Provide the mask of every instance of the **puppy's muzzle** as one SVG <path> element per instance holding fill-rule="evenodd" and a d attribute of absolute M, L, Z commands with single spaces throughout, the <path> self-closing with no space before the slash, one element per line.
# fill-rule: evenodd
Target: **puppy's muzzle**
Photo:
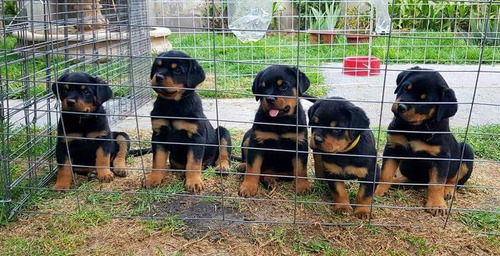
<path fill-rule="evenodd" d="M 409 108 L 408 107 L 406 104 L 399 103 L 397 106 L 397 110 L 399 113 L 403 113 L 407 112 Z"/>
<path fill-rule="evenodd" d="M 75 106 L 76 103 L 76 99 L 68 98 L 70 99 L 66 99 L 67 106 L 71 107 Z"/>
<path fill-rule="evenodd" d="M 321 136 L 315 135 L 314 136 L 314 141 L 316 145 L 321 145 L 319 144 L 323 143 L 323 138 Z"/>

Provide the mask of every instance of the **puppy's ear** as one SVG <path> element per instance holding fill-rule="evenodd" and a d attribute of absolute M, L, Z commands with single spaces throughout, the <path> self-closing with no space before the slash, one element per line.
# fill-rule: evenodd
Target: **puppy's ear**
<path fill-rule="evenodd" d="M 443 92 L 442 93 L 440 102 L 446 103 L 444 104 L 439 104 L 436 116 L 437 121 L 441 121 L 445 118 L 447 118 L 451 117 L 455 115 L 458 109 L 458 105 L 456 104 L 457 100 L 454 91 L 450 88 L 443 88 Z"/>
<path fill-rule="evenodd" d="M 298 86 L 299 91 L 298 92 L 299 96 L 302 96 L 307 90 L 310 86 L 310 81 L 308 77 L 301 71 L 299 70 L 295 67 L 290 67 L 291 71 L 292 71 L 294 76 L 296 76 L 298 71 L 299 75 Z"/>
<path fill-rule="evenodd" d="M 258 72 L 253 81 L 252 90 L 253 95 L 258 94 L 258 89 L 261 84 L 261 78 L 265 70 L 261 70 L 263 71 Z M 260 98 L 261 97 L 256 95 L 255 97 L 256 101 L 259 101 Z"/>
<path fill-rule="evenodd" d="M 155 73 L 156 73 L 155 70 L 156 72 L 157 59 L 155 59 L 151 68 L 150 76 L 150 80 L 152 80 Z"/>
<path fill-rule="evenodd" d="M 396 82 L 397 86 L 394 92 L 394 94 L 397 94 L 401 89 L 405 83 L 405 82 L 411 73 L 413 71 L 406 70 L 402 72 L 397 76 Z"/>
<path fill-rule="evenodd" d="M 368 129 L 370 125 L 370 121 L 366 114 L 361 108 L 357 107 L 352 108 L 348 110 L 350 117 L 349 128 L 356 128 L 361 130 L 351 130 L 350 129 L 349 136 L 352 141 L 364 131 L 364 130 L 361 129 Z"/>
<path fill-rule="evenodd" d="M 92 76 L 91 79 L 95 85 L 96 86 L 95 95 L 97 99 L 97 104 L 103 104 L 103 103 L 111 98 L 113 94 L 112 90 L 111 90 L 106 82 L 99 78 L 95 76 Z"/>
<path fill-rule="evenodd" d="M 189 62 L 189 68 L 187 74 L 187 86 L 190 88 L 194 88 L 205 80 L 205 73 L 203 69 L 196 59 L 190 59 Z"/>
<path fill-rule="evenodd" d="M 51 87 L 53 93 L 58 97 L 59 97 L 57 88 L 59 83 L 65 82 L 69 75 L 69 73 L 67 72 L 65 73 L 60 77 L 59 78 L 57 81 L 58 82 L 54 82 Z"/>
<path fill-rule="evenodd" d="M 311 120 L 315 115 L 316 111 L 319 107 L 321 103 L 321 101 L 316 101 L 308 110 L 308 115 L 309 121 L 311 124 Z"/>
<path fill-rule="evenodd" d="M 405 81 L 412 75 L 418 73 L 418 70 L 424 70 L 418 66 L 415 66 L 407 70 L 401 72 L 398 76 L 396 80 L 397 87 L 396 88 L 394 92 L 394 94 L 397 94 L 405 84 Z"/>

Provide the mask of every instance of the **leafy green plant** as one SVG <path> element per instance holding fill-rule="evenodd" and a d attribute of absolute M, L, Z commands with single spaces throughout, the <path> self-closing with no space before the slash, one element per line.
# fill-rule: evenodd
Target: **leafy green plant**
<path fill-rule="evenodd" d="M 4 15 L 7 17 L 12 17 L 16 15 L 17 15 L 18 10 L 16 5 L 16 1 L 5 1 L 4 10 Z"/>
<path fill-rule="evenodd" d="M 488 9 L 488 6 L 484 4 L 465 1 L 447 1 L 415 0 L 393 0 L 392 4 L 389 4 L 389 13 L 393 20 L 393 27 L 396 29 L 408 29 L 432 31 L 451 31 L 455 32 L 460 31 L 469 31 L 469 26 L 472 19 L 473 12 L 479 12 L 483 14 L 482 17 L 488 16 L 493 19 L 499 15 L 498 11 L 499 5 L 491 5 Z"/>
<path fill-rule="evenodd" d="M 370 25 L 371 21 L 369 10 L 369 9 L 365 11 L 360 11 L 358 7 L 354 7 L 348 8 L 347 12 L 346 23 L 347 29 L 352 32 L 361 33 L 365 33 L 369 32 Z"/>
<path fill-rule="evenodd" d="M 311 16 L 315 18 L 313 18 L 309 19 L 309 29 L 314 30 L 320 30 L 324 28 L 325 26 L 325 18 L 323 17 L 323 13 L 322 13 L 317 9 L 313 7 L 310 8 L 311 14 Z"/>
<path fill-rule="evenodd" d="M 221 28 L 227 28 L 228 24 L 228 18 L 227 20 L 228 15 L 227 10 L 227 2 L 225 1 L 220 1 L 222 2 L 217 2 L 213 4 L 212 3 L 208 4 L 206 10 L 204 14 L 204 16 L 209 18 L 208 21 L 208 26 L 210 27 Z"/>
<path fill-rule="evenodd" d="M 279 24 L 279 19 L 277 16 L 278 12 L 280 11 L 280 7 L 284 9 L 284 7 L 281 2 L 273 2 L 272 9 L 272 18 L 273 16 L 271 23 L 271 28 L 274 30 L 278 30 L 280 29 Z"/>
<path fill-rule="evenodd" d="M 326 7 L 325 14 L 326 18 L 325 19 L 325 23 L 326 29 L 330 30 L 334 30 L 336 28 L 341 10 L 341 6 L 337 4 L 336 5 L 334 0 L 327 9 Z"/>
<path fill-rule="evenodd" d="M 310 6 L 310 14 L 313 18 L 309 18 L 309 28 L 312 30 L 333 30 L 336 28 L 341 10 L 340 6 L 333 1 L 331 4 L 325 4 L 325 11 L 323 12 L 316 8 Z"/>
<path fill-rule="evenodd" d="M 469 30 L 459 29 L 468 41 L 480 46 L 484 38 L 484 45 L 491 46 L 496 46 L 500 44 L 500 24 L 499 20 L 494 18 L 488 17 L 481 17 L 480 14 L 475 11 L 474 10 L 471 14 L 469 25 Z"/>

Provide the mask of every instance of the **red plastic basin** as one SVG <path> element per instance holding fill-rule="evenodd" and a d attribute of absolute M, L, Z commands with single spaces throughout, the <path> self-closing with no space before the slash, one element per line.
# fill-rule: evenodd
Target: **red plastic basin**
<path fill-rule="evenodd" d="M 343 62 L 343 74 L 354 76 L 374 76 L 380 74 L 380 61 L 377 57 L 359 56 L 353 57 L 346 57 Z"/>

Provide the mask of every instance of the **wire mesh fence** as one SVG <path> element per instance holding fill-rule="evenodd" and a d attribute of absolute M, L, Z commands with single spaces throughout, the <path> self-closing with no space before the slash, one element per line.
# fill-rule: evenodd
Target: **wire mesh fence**
<path fill-rule="evenodd" d="M 448 201 L 446 217 L 433 224 L 445 227 L 450 220 L 459 220 L 463 214 L 485 213 L 498 216 L 499 136 L 497 112 L 500 100 L 497 96 L 499 70 L 496 66 L 500 58 L 500 17 L 498 1 L 362 1 L 261 1 L 264 11 L 255 23 L 267 23 L 264 29 L 234 27 L 252 1 L 106 0 L 61 0 L 56 1 L 2 1 L 1 105 L 2 167 L 1 186 L 2 218 L 10 219 L 20 213 L 46 214 L 62 214 L 87 208 L 99 209 L 118 218 L 144 218 L 163 219 L 169 216 L 190 219 L 248 222 L 342 225 L 374 224 L 388 226 L 419 225 L 408 220 L 423 215 L 426 189 L 402 189 L 408 187 L 428 187 L 427 183 L 394 183 L 398 188 L 385 197 L 377 197 L 368 203 L 370 217 L 364 220 L 336 214 L 332 211 L 340 204 L 332 199 L 326 181 L 345 181 L 315 176 L 315 156 L 323 154 L 376 159 L 379 167 L 387 156 L 383 154 L 389 124 L 394 116 L 390 108 L 395 102 L 396 76 L 414 65 L 438 70 L 457 95 L 458 112 L 450 120 L 451 131 L 404 131 L 408 134 L 453 134 L 458 141 L 471 144 L 476 156 L 471 181 L 463 185 L 449 184 L 455 196 Z M 145 189 L 142 184 L 153 167 L 152 155 L 146 152 L 127 159 L 128 178 L 117 178 L 108 184 L 83 175 L 72 174 L 73 187 L 64 193 L 52 191 L 58 167 L 55 155 L 57 139 L 72 140 L 80 137 L 65 132 L 57 137 L 57 124 L 61 116 L 61 104 L 51 91 L 52 83 L 66 72 L 84 71 L 106 80 L 115 95 L 103 105 L 112 130 L 128 132 L 132 149 L 151 147 L 153 130 L 151 118 L 175 119 L 180 116 L 155 116 L 150 113 L 157 95 L 153 92 L 151 66 L 157 53 L 172 49 L 184 52 L 200 63 L 206 74 L 206 80 L 195 88 L 185 88 L 180 91 L 194 90 L 200 95 L 207 118 L 182 116 L 184 122 L 209 120 L 214 127 L 223 126 L 229 129 L 233 142 L 231 146 L 233 157 L 246 150 L 255 150 L 279 152 L 275 161 L 281 161 L 279 155 L 308 154 L 307 177 L 312 192 L 305 195 L 297 194 L 301 178 L 290 170 L 283 173 L 261 173 L 261 177 L 292 178 L 293 182 L 280 182 L 270 190 L 260 186 L 258 194 L 247 197 L 239 196 L 240 184 L 246 175 L 237 171 L 238 159 L 231 161 L 229 170 L 217 170 L 212 167 L 202 170 L 205 190 L 199 194 L 186 192 L 181 178 L 168 174 L 161 187 Z M 252 93 L 252 83 L 259 72 L 273 65 L 290 65 L 304 72 L 311 84 L 306 93 L 315 97 L 341 96 L 363 109 L 371 121 L 371 127 L 363 130 L 373 131 L 377 153 L 369 155 L 328 153 L 299 149 L 299 143 L 289 148 L 268 147 L 263 149 L 245 145 L 243 134 L 255 124 L 293 129 L 294 139 L 300 136 L 299 129 L 319 128 L 305 123 L 260 123 L 253 118 L 259 106 L 254 97 L 268 97 Z M 353 205 L 359 186 L 377 181 L 377 176 L 371 181 L 346 180 L 346 195 L 355 209 L 360 202 Z M 368 61 L 366 66 L 356 69 L 354 76 L 346 74 L 345 58 L 364 56 Z M 175 147 L 200 146 L 222 150 L 228 146 L 219 143 L 161 142 Z M 401 156 L 401 159 L 470 162 L 462 156 L 458 157 Z M 307 110 L 311 106 L 305 94 L 283 98 L 301 103 Z M 170 161 L 168 173 L 190 173 L 198 170 L 178 168 Z M 254 42 L 242 42 L 237 33 L 262 37 Z M 196 213 L 196 204 L 207 202 L 212 211 Z M 96 167 L 72 164 L 74 169 Z"/>

